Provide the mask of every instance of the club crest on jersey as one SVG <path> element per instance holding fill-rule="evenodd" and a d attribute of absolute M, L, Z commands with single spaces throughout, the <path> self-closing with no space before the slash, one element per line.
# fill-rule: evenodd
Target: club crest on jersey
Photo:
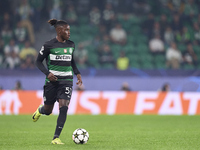
<path fill-rule="evenodd" d="M 70 55 L 71 53 L 72 55 L 72 51 L 73 51 L 71 47 L 69 50 Z"/>
<path fill-rule="evenodd" d="M 67 53 L 67 49 L 64 49 L 64 53 Z"/>

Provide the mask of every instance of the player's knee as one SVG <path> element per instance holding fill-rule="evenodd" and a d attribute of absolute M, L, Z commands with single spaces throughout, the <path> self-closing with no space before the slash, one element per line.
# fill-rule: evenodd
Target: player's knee
<path fill-rule="evenodd" d="M 67 100 L 66 105 L 68 107 L 70 102 L 71 101 Z"/>
<path fill-rule="evenodd" d="M 45 115 L 50 115 L 52 113 L 53 107 L 52 105 L 51 107 L 47 105 L 46 106 L 44 110 L 45 111 Z M 47 108 L 47 106 L 48 106 L 48 107 Z"/>
<path fill-rule="evenodd" d="M 67 106 L 68 108 L 70 101 L 70 100 L 63 99 L 59 99 L 59 106 L 60 108 L 64 106 Z"/>

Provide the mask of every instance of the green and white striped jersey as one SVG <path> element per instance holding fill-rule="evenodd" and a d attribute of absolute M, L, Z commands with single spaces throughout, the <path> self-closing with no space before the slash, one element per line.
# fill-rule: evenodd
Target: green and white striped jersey
<path fill-rule="evenodd" d="M 73 74 L 75 73 L 76 75 L 80 73 L 76 66 L 75 62 L 73 58 L 73 54 L 75 49 L 75 45 L 73 41 L 68 40 L 63 43 L 60 42 L 55 38 L 51 40 L 46 42 L 42 47 L 39 53 L 37 61 L 38 61 L 42 62 L 45 58 L 47 64 L 48 72 L 47 72 L 39 67 L 38 68 L 47 75 L 51 72 L 52 73 L 58 78 L 58 81 L 63 82 L 68 82 L 69 84 L 73 84 Z M 49 80 L 49 79 L 46 77 L 45 83 L 50 81 Z"/>

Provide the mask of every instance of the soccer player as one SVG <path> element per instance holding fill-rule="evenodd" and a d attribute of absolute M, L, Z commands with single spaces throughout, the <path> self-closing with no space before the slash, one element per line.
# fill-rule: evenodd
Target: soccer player
<path fill-rule="evenodd" d="M 54 26 L 56 30 L 57 36 L 49 41 L 45 42 L 40 51 L 37 58 L 36 63 L 37 66 L 46 76 L 43 94 L 44 105 L 40 105 L 33 115 L 32 118 L 33 121 L 36 122 L 42 114 L 47 115 L 51 115 L 55 102 L 58 101 L 59 103 L 59 114 L 57 119 L 57 123 L 53 139 L 51 143 L 54 144 L 63 144 L 59 138 L 60 135 L 66 121 L 68 108 L 70 101 L 72 93 L 73 79 L 73 74 L 77 75 L 77 85 L 82 86 L 82 80 L 81 75 L 79 71 L 76 66 L 76 64 L 73 58 L 73 54 L 75 49 L 75 45 L 74 42 L 69 40 L 70 36 L 70 27 L 68 23 L 62 20 L 51 19 L 47 22 L 51 25 Z M 48 70 L 42 63 L 45 58 Z"/>

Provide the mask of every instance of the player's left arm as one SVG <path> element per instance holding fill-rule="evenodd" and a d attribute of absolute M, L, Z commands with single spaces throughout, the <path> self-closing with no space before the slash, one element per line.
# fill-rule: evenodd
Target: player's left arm
<path fill-rule="evenodd" d="M 73 57 L 73 56 L 72 54 L 72 59 L 71 63 L 73 70 L 74 74 L 77 76 L 77 80 L 76 84 L 80 86 L 82 85 L 82 78 L 80 72 L 77 67 L 75 61 Z"/>

